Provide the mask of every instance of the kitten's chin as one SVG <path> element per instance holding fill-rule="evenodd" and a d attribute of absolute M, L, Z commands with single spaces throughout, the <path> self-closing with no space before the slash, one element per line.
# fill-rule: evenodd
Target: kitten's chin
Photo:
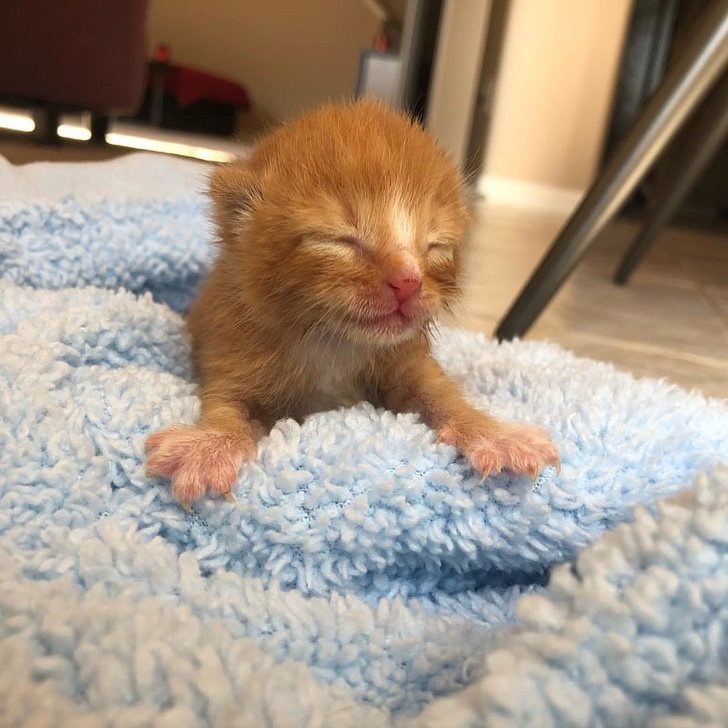
<path fill-rule="evenodd" d="M 415 317 L 406 315 L 399 311 L 370 317 L 361 317 L 349 323 L 348 328 L 349 337 L 357 342 L 380 347 L 392 346 L 412 338 L 422 329 L 426 322 L 421 316 Z"/>

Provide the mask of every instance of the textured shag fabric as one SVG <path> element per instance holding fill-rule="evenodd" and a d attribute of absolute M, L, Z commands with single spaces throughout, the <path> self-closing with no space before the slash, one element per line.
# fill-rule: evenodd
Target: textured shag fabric
<path fill-rule="evenodd" d="M 477 680 L 463 692 L 436 701 L 414 720 L 400 721 L 411 728 L 444 728 L 452 726 L 537 726 L 547 728 L 570 726 L 653 726 L 657 728 L 693 728 L 728 725 L 728 470 L 724 467 L 699 478 L 694 489 L 658 505 L 654 514 L 638 506 L 634 522 L 616 528 L 579 555 L 574 564 L 554 567 L 547 591 L 522 597 L 516 608 L 517 628 L 499 633 L 484 658 Z"/>
<path fill-rule="evenodd" d="M 204 500 L 188 515 L 171 498 L 166 484 L 144 477 L 143 442 L 150 431 L 175 422 L 193 422 L 198 406 L 181 315 L 210 256 L 210 234 L 199 168 L 141 155 L 123 164 L 62 166 L 70 198 L 42 183 L 59 171 L 44 164 L 26 171 L 25 192 L 0 202 L 0 663 L 0 725 L 96 726 L 493 725 L 706 725 L 727 706 L 725 634 L 728 581 L 728 473 L 717 471 L 673 505 L 656 507 L 659 498 L 682 491 L 728 456 L 728 406 L 653 380 L 636 381 L 604 364 L 578 359 L 549 344 L 494 344 L 473 333 L 442 331 L 435 353 L 476 404 L 508 418 L 544 425 L 562 454 L 562 472 L 546 471 L 535 486 L 504 474 L 481 485 L 465 461 L 412 416 L 398 416 L 364 405 L 311 417 L 302 425 L 283 420 L 261 444 L 257 462 L 243 468 L 236 490 L 237 504 Z M 15 173 L 0 164 L 0 188 Z"/>
<path fill-rule="evenodd" d="M 157 299 L 180 311 L 187 308 L 210 256 L 206 199 L 199 193 L 205 178 L 205 167 L 194 163 L 139 154 L 127 156 L 105 163 L 69 164 L 36 164 L 15 168 L 0 157 L 0 269 L 3 277 L 23 285 L 53 289 L 92 285 L 109 288 L 123 288 L 137 293 L 148 291 Z"/>

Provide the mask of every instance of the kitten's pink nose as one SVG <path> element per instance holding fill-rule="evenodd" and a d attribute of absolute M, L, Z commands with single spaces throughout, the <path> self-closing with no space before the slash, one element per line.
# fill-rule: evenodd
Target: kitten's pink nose
<path fill-rule="evenodd" d="M 421 287 L 422 283 L 420 275 L 414 271 L 404 271 L 391 275 L 387 279 L 387 284 L 393 292 L 398 303 L 401 304 L 411 300 L 417 293 Z"/>

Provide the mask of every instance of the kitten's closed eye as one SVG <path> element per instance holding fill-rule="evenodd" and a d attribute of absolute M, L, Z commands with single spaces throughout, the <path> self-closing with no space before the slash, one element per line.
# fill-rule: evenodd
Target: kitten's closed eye
<path fill-rule="evenodd" d="M 350 256 L 353 254 L 362 254 L 366 252 L 366 247 L 362 240 L 353 235 L 333 235 L 328 232 L 321 232 L 307 235 L 303 238 L 303 244 L 309 250 L 325 255 L 341 255 Z"/>
<path fill-rule="evenodd" d="M 453 250 L 453 246 L 449 243 L 444 241 L 439 241 L 432 241 L 427 244 L 427 255 L 438 255 L 443 256 L 452 254 Z"/>
<path fill-rule="evenodd" d="M 336 238 L 335 243 L 350 248 L 359 252 L 365 252 L 366 247 L 363 241 L 358 237 L 351 235 L 345 235 Z"/>

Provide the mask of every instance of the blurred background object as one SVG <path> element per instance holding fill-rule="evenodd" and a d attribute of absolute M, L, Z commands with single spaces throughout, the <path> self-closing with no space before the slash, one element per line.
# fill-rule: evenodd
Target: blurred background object
<path fill-rule="evenodd" d="M 0 94 L 4 103 L 31 105 L 34 126 L 43 142 L 56 143 L 60 112 L 79 109 L 91 113 L 90 134 L 94 141 L 103 141 L 109 116 L 136 110 L 142 98 L 146 60 L 145 35 L 148 0 L 126 0 L 122 2 L 100 3 L 95 0 L 3 0 L 0 4 Z"/>
<path fill-rule="evenodd" d="M 728 98 L 723 77 L 728 70 L 728 0 L 714 0 L 705 5 L 680 53 L 676 55 L 672 66 L 615 148 L 613 153 L 507 313 L 495 334 L 500 338 L 514 338 L 525 334 L 579 263 L 604 228 L 624 206 L 646 176 L 660 161 L 669 145 L 685 141 L 693 148 L 693 154 L 682 158 L 682 168 L 673 170 L 671 180 L 655 201 L 656 212 L 650 215 L 645 231 L 629 250 L 616 275 L 617 282 L 624 284 L 644 252 L 724 141 L 728 127 Z"/>
<path fill-rule="evenodd" d="M 218 151 L 217 159 L 236 151 L 229 143 L 248 144 L 265 130 L 327 100 L 375 93 L 420 118 L 492 199 L 507 200 L 511 194 L 561 199 L 572 205 L 598 167 L 631 0 L 314 0 L 270 0 L 264 4 L 231 0 L 137 0 L 109 5 L 88 0 L 0 0 L 0 53 L 5 53 L 0 76 L 0 105 L 5 105 L 5 126 L 30 127 L 16 114 L 53 106 L 64 138 L 79 141 L 89 136 L 94 118 L 112 117 L 108 130 L 122 136 L 172 139 L 165 128 L 192 134 L 176 139 L 191 147 L 198 133 L 200 145 Z M 124 98 L 95 98 L 113 91 L 116 78 L 124 79 L 127 89 Z M 97 124 L 95 137 L 103 140 L 105 130 Z M 38 132 L 53 126 L 36 121 Z"/>
<path fill-rule="evenodd" d="M 622 139 L 683 49 L 694 30 L 695 23 L 701 14 L 711 6 L 711 0 L 641 0 L 634 5 L 620 66 L 603 153 L 603 164 L 612 155 L 618 143 Z M 728 219 L 728 139 L 720 145 L 676 214 L 677 219 L 691 223 L 712 222 L 717 218 Z M 631 199 L 626 212 L 639 213 L 651 207 L 678 171 L 681 150 L 697 141 L 689 130 L 673 143 L 657 163 Z M 709 102 L 707 100 L 695 111 L 694 118 L 701 117 Z"/>
<path fill-rule="evenodd" d="M 136 121 L 149 124 L 153 127 L 217 135 L 226 137 L 235 134 L 238 114 L 250 110 L 250 101 L 247 91 L 240 83 L 188 66 L 174 63 L 168 46 L 160 43 L 155 50 L 148 67 L 148 79 L 141 107 L 131 118 Z"/>

